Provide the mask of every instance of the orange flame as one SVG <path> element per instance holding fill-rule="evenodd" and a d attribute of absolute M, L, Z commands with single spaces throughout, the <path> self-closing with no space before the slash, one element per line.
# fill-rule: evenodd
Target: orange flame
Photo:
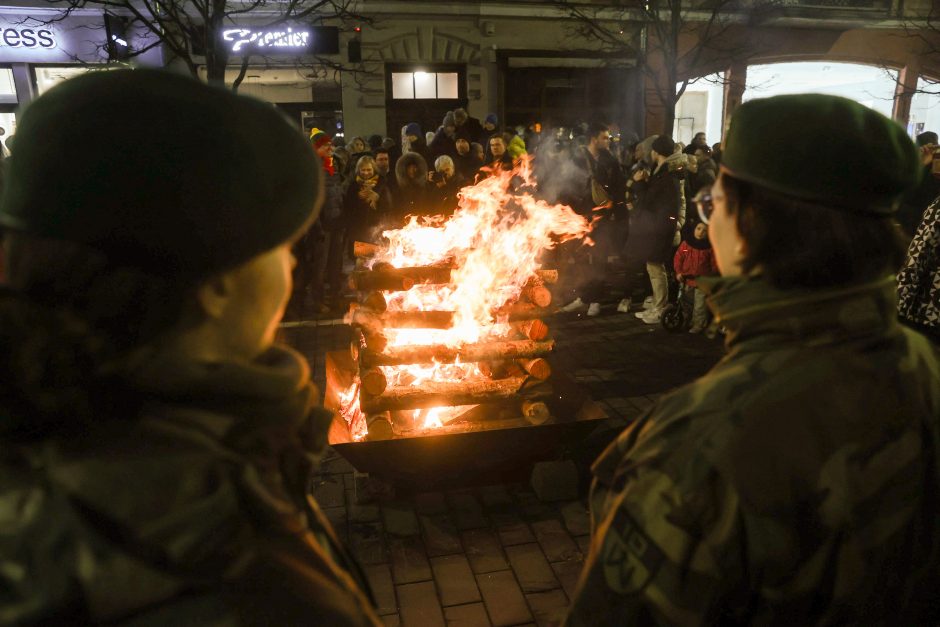
<path fill-rule="evenodd" d="M 463 188 L 459 193 L 458 207 L 450 219 L 439 216 L 420 218 L 411 215 L 403 228 L 383 232 L 389 243 L 370 263 L 385 262 L 397 267 L 449 264 L 452 268 L 450 285 L 418 285 L 407 291 L 385 293 L 390 311 L 436 310 L 454 312 L 454 325 L 448 329 L 385 329 L 389 346 L 438 344 L 452 346 L 506 337 L 512 328 L 496 313 L 500 308 L 519 299 L 525 285 L 541 267 L 540 256 L 560 243 L 588 236 L 593 224 L 568 207 L 535 198 L 531 193 L 534 182 L 530 156 L 523 156 L 511 172 L 496 171 L 475 185 Z M 382 367 L 390 385 L 420 385 L 427 381 L 459 381 L 483 378 L 477 364 L 451 364 L 415 365 Z M 419 410 L 414 413 L 416 428 L 432 428 L 441 426 L 440 411 Z"/>

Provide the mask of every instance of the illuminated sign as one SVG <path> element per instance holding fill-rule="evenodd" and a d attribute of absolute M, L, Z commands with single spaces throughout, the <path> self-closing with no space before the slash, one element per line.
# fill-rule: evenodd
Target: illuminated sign
<path fill-rule="evenodd" d="M 0 47 L 35 49 L 51 49 L 56 47 L 57 43 L 53 31 L 45 28 L 22 28 L 10 26 L 11 27 L 0 28 Z"/>
<path fill-rule="evenodd" d="M 229 43 L 231 52 L 235 53 L 253 51 L 263 52 L 268 49 L 285 52 L 289 50 L 301 52 L 305 51 L 310 47 L 312 35 L 309 29 L 295 29 L 291 27 L 276 29 L 255 29 L 243 27 L 223 30 L 222 34 L 223 40 Z"/>

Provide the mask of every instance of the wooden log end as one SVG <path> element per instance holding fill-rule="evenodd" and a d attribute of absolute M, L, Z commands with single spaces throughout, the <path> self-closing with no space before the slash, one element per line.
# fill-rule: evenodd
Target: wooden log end
<path fill-rule="evenodd" d="M 523 401 L 521 410 L 523 415 L 528 422 L 534 425 L 539 425 L 544 424 L 551 419 L 551 415 L 546 403 L 539 401 Z"/>
<path fill-rule="evenodd" d="M 517 324 L 517 329 L 522 335 L 531 340 L 536 341 L 544 340 L 548 336 L 549 328 L 542 320 L 534 319 L 533 320 L 523 321 Z"/>
<path fill-rule="evenodd" d="M 362 306 L 363 306 L 377 313 L 384 313 L 387 309 L 387 302 L 384 295 L 380 292 L 374 291 L 366 295 L 362 302 Z"/>
<path fill-rule="evenodd" d="M 378 245 L 365 242 L 355 241 L 353 244 L 353 252 L 355 257 L 360 258 L 367 258 L 375 256 L 380 250 Z"/>
<path fill-rule="evenodd" d="M 532 359 L 520 360 L 519 364 L 531 376 L 539 380 L 547 380 L 551 375 L 551 367 L 548 361 L 543 358 L 536 358 Z"/>
<path fill-rule="evenodd" d="M 551 291 L 543 286 L 533 286 L 523 290 L 523 297 L 537 307 L 548 307 L 552 301 L 552 296 Z"/>
<path fill-rule="evenodd" d="M 365 393 L 372 396 L 377 396 L 383 393 L 387 387 L 387 379 L 383 372 L 378 368 L 371 368 L 362 372 L 360 376 L 361 390 Z"/>
<path fill-rule="evenodd" d="M 386 440 L 394 438 L 394 434 L 390 417 L 388 412 L 384 412 L 368 416 L 366 421 L 368 432 L 366 439 L 370 441 Z"/>

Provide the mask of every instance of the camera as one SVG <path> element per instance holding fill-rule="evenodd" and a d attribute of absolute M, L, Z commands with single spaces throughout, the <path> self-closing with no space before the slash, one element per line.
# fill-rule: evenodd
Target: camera
<path fill-rule="evenodd" d="M 435 171 L 431 173 L 431 181 L 436 183 L 443 182 L 444 182 L 444 173 Z"/>

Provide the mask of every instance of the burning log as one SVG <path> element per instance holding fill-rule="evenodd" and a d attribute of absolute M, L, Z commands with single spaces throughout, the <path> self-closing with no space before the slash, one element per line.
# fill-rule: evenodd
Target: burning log
<path fill-rule="evenodd" d="M 380 251 L 380 247 L 374 244 L 358 241 L 353 242 L 353 252 L 355 257 L 360 258 L 370 258 L 376 255 Z"/>
<path fill-rule="evenodd" d="M 374 350 L 366 337 L 367 349 L 360 351 L 359 357 L 364 367 L 385 366 L 439 362 L 440 363 L 452 363 L 458 359 L 464 363 L 536 357 L 551 352 L 554 346 L 554 341 L 511 340 L 511 341 L 464 345 L 457 348 L 440 345 L 423 345 L 391 347 L 384 353 Z"/>
<path fill-rule="evenodd" d="M 552 417 L 546 403 L 539 401 L 527 401 L 522 402 L 521 410 L 523 415 L 530 424 L 539 425 L 546 423 Z"/>
<path fill-rule="evenodd" d="M 453 326 L 454 313 L 447 311 L 395 311 L 378 314 L 366 309 L 359 307 L 355 304 L 351 304 L 349 320 L 351 324 L 357 325 L 371 330 L 375 333 L 380 333 L 385 327 L 394 328 L 414 328 L 447 329 Z"/>
<path fill-rule="evenodd" d="M 395 386 L 388 388 L 379 396 L 361 398 L 362 408 L 367 414 L 405 409 L 429 408 L 443 406 L 474 405 L 513 397 L 519 390 L 524 382 L 524 378 L 516 377 L 502 380 L 488 380 L 465 382 L 426 382 L 419 386 Z"/>
<path fill-rule="evenodd" d="M 350 284 L 353 289 L 361 291 L 379 290 L 384 291 L 406 291 L 416 284 L 447 284 L 451 282 L 451 268 L 442 266 L 422 266 L 399 268 L 392 267 L 384 264 L 380 267 L 377 263 L 371 271 L 355 271 L 350 276 Z"/>
<path fill-rule="evenodd" d="M 519 364 L 528 374 L 537 379 L 542 380 L 547 380 L 551 375 L 551 367 L 548 361 L 543 358 L 533 358 L 535 359 L 519 360 Z"/>
<path fill-rule="evenodd" d="M 544 340 L 548 336 L 549 328 L 544 322 L 538 319 L 533 319 L 519 322 L 515 324 L 516 331 L 525 337 L 531 340 L 538 341 Z"/>
<path fill-rule="evenodd" d="M 546 284 L 556 284 L 559 278 L 559 274 L 558 270 L 550 270 L 542 269 L 535 271 L 535 277 L 543 283 Z"/>
<path fill-rule="evenodd" d="M 382 394 L 388 386 L 387 379 L 384 373 L 378 368 L 372 368 L 364 371 L 360 374 L 360 385 L 362 391 L 371 396 L 377 396 Z"/>
<path fill-rule="evenodd" d="M 522 292 L 522 297 L 526 299 L 537 307 L 548 307 L 552 301 L 552 295 L 549 289 L 542 286 L 533 286 L 531 287 L 526 287 Z"/>
<path fill-rule="evenodd" d="M 378 413 L 368 416 L 366 420 L 368 432 L 367 439 L 371 441 L 392 439 L 394 434 L 391 419 L 387 411 L 383 413 Z"/>
<path fill-rule="evenodd" d="M 493 312 L 496 317 L 506 316 L 509 322 L 523 321 L 541 318 L 552 313 L 549 309 L 537 307 L 533 304 L 528 302 L 519 302 L 503 306 Z"/>
<path fill-rule="evenodd" d="M 362 302 L 362 306 L 378 313 L 384 313 L 387 309 L 387 302 L 384 296 L 381 292 L 375 291 L 376 292 L 371 292 L 366 295 Z"/>

